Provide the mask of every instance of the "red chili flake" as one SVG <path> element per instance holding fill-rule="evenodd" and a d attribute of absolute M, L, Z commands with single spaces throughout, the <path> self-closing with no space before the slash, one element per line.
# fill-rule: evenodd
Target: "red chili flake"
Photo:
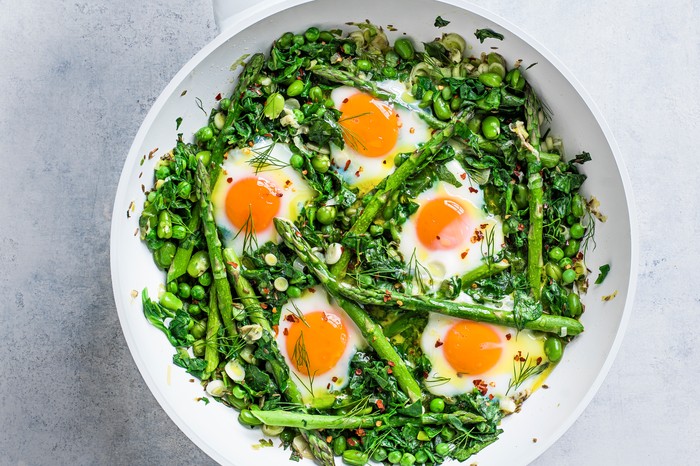
<path fill-rule="evenodd" d="M 493 400 L 494 399 L 494 395 L 493 394 L 489 394 L 489 400 Z"/>
<path fill-rule="evenodd" d="M 416 128 L 412 127 L 409 130 L 410 134 L 414 134 L 415 133 L 415 129 Z"/>
<path fill-rule="evenodd" d="M 377 399 L 376 404 L 378 409 L 382 410 L 383 411 L 385 410 L 385 406 L 384 405 L 383 400 L 379 399 Z"/>
<path fill-rule="evenodd" d="M 314 288 L 309 288 L 309 290 L 311 293 L 315 293 L 316 291 L 316 289 Z"/>
<path fill-rule="evenodd" d="M 331 378 L 332 382 L 337 382 L 338 378 L 335 376 Z"/>
<path fill-rule="evenodd" d="M 484 223 L 482 224 L 480 224 L 480 228 L 483 230 L 487 228 L 488 226 L 488 224 Z"/>
<path fill-rule="evenodd" d="M 519 225 L 518 223 L 518 231 L 522 231 L 520 232 L 524 231 L 524 226 L 521 222 Z"/>
<path fill-rule="evenodd" d="M 328 318 L 326 313 L 324 311 L 322 315 L 322 320 L 326 322 L 328 321 Z"/>
<path fill-rule="evenodd" d="M 439 235 L 436 235 L 436 239 L 439 241 L 441 239 Z"/>
<path fill-rule="evenodd" d="M 342 103 L 346 103 L 350 100 L 347 98 L 346 98 L 342 101 Z"/>
<path fill-rule="evenodd" d="M 465 180 L 467 176 L 467 173 L 465 172 L 461 174 L 460 173 L 460 178 L 463 180 Z"/>
<path fill-rule="evenodd" d="M 473 382 L 474 386 L 479 390 L 482 395 L 486 395 L 487 391 L 487 386 L 485 382 L 481 379 L 474 379 Z"/>
<path fill-rule="evenodd" d="M 270 133 L 265 133 L 263 136 L 267 138 L 271 138 L 272 136 L 272 134 Z"/>
<path fill-rule="evenodd" d="M 304 169 L 303 171 L 302 169 L 302 173 L 303 175 L 307 175 L 308 174 L 308 170 Z"/>
<path fill-rule="evenodd" d="M 476 229 L 474 231 L 474 235 L 472 236 L 470 241 L 473 243 L 476 243 L 483 240 L 484 239 L 484 235 L 480 230 Z"/>
<path fill-rule="evenodd" d="M 508 341 L 511 340 L 512 336 L 511 333 L 507 333 L 505 336 Z"/>
<path fill-rule="evenodd" d="M 269 307 L 268 304 L 264 303 L 261 303 L 260 305 L 262 309 L 266 310 Z"/>
<path fill-rule="evenodd" d="M 429 376 L 429 372 L 425 371 L 424 370 L 423 377 L 424 379 L 428 379 Z"/>
<path fill-rule="evenodd" d="M 253 147 L 254 145 L 253 141 L 249 141 L 248 144 L 250 147 Z"/>
<path fill-rule="evenodd" d="M 266 287 L 262 289 L 263 294 L 268 294 L 270 293 L 270 289 Z"/>
<path fill-rule="evenodd" d="M 276 197 L 280 198 L 283 197 L 283 193 L 279 192 L 277 192 L 276 195 Z"/>
<path fill-rule="evenodd" d="M 286 321 L 294 323 L 298 322 L 299 320 L 298 318 L 291 314 L 288 314 L 285 318 Z"/>
<path fill-rule="evenodd" d="M 333 437 L 329 435 L 329 436 L 326 437 L 326 441 L 327 443 L 331 443 L 333 439 Z"/>
<path fill-rule="evenodd" d="M 331 385 L 332 384 L 328 383 L 326 388 L 329 389 L 330 389 Z"/>
<path fill-rule="evenodd" d="M 353 447 L 357 446 L 358 444 L 357 440 L 353 438 L 349 438 L 347 441 L 348 446 Z"/>
<path fill-rule="evenodd" d="M 288 336 L 289 332 L 289 331 L 286 327 L 283 331 L 283 335 L 286 336 Z"/>
<path fill-rule="evenodd" d="M 344 167 L 344 171 L 347 171 L 351 163 L 351 160 L 347 160 Z"/>
<path fill-rule="evenodd" d="M 435 348 L 437 348 L 443 345 L 444 343 L 440 340 L 438 339 L 435 343 Z"/>
<path fill-rule="evenodd" d="M 465 259 L 469 252 L 469 249 L 466 249 L 465 251 L 461 253 L 461 259 Z"/>
<path fill-rule="evenodd" d="M 393 371 L 390 366 L 388 369 L 387 367 L 387 374 L 392 374 L 393 372 Z"/>
<path fill-rule="evenodd" d="M 365 436 L 366 434 L 365 430 L 363 428 L 359 428 L 355 431 L 358 436 L 361 437 Z"/>
<path fill-rule="evenodd" d="M 358 376 L 362 374 L 362 370 L 358 368 L 358 369 L 355 370 L 355 375 L 359 375 Z"/>
<path fill-rule="evenodd" d="M 471 193 L 477 193 L 478 191 L 477 189 L 470 186 L 469 188 L 468 188 Z"/>
<path fill-rule="evenodd" d="M 286 180 L 285 182 L 285 186 L 288 186 L 292 184 L 292 181 L 290 180 Z"/>
<path fill-rule="evenodd" d="M 542 361 L 542 357 L 538 357 L 536 360 L 536 365 L 540 365 Z"/>
<path fill-rule="evenodd" d="M 384 159 L 382 163 L 386 165 L 387 164 L 387 160 L 385 158 L 385 161 Z"/>
<path fill-rule="evenodd" d="M 228 264 L 234 268 L 238 268 L 238 264 L 235 262 L 227 262 Z"/>
<path fill-rule="evenodd" d="M 391 298 L 391 294 L 390 290 L 385 290 L 385 294 L 384 295 L 383 300 L 385 303 L 389 301 Z"/>
<path fill-rule="evenodd" d="M 215 101 L 219 101 L 223 98 L 222 97 L 221 93 L 218 93 L 215 98 L 217 100 Z"/>
<path fill-rule="evenodd" d="M 396 366 L 394 365 L 396 364 L 392 361 L 388 361 L 388 365 L 392 367 Z"/>
<path fill-rule="evenodd" d="M 227 183 L 232 183 L 233 180 L 232 177 L 228 177 L 227 179 Z"/>

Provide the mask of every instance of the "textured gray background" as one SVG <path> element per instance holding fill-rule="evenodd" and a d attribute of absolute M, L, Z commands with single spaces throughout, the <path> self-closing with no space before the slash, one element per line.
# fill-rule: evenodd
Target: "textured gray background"
<path fill-rule="evenodd" d="M 0 465 L 87 464 L 213 464 L 210 460 L 175 427 L 146 388 L 126 347 L 113 302 L 109 268 L 109 222 L 118 178 L 131 141 L 151 104 L 179 68 L 217 33 L 209 0 L 90 2 L 0 0 L 0 313 Z M 700 119 L 700 10 L 695 1 L 655 1 L 519 2 L 494 0 L 476 2 L 516 24 L 548 47 L 571 69 L 601 108 L 617 140 L 630 175 L 639 214 L 640 252 L 639 284 L 632 319 L 617 359 L 597 396 L 573 427 L 534 464 L 542 466 L 566 464 L 697 464 L 695 449 L 700 438 L 698 320 L 700 300 L 696 262 L 700 256 L 697 236 L 699 198 L 697 136 Z"/>

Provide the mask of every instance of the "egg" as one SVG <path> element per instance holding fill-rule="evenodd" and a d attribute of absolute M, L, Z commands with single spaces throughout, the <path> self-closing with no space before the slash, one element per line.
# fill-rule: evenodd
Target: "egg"
<path fill-rule="evenodd" d="M 306 292 L 302 297 L 292 300 L 283 306 L 277 331 L 276 341 L 292 375 L 291 379 L 300 390 L 304 402 L 308 403 L 315 398 L 341 389 L 346 386 L 349 380 L 349 372 L 350 360 L 357 350 L 367 346 L 357 326 L 350 320 L 339 306 L 331 301 L 329 295 L 322 289 L 313 289 Z"/>
<path fill-rule="evenodd" d="M 349 184 L 358 188 L 361 194 L 366 193 L 394 170 L 394 158 L 398 153 L 411 152 L 430 138 L 430 130 L 427 125 L 418 115 L 421 110 L 416 107 L 411 110 L 407 108 L 411 106 L 408 100 L 401 100 L 407 91 L 404 85 L 397 81 L 387 81 L 377 84 L 380 88 L 390 90 L 404 105 L 400 106 L 378 99 L 351 87 L 343 86 L 334 89 L 331 94 L 335 107 L 342 112 L 339 121 L 345 144 L 342 149 L 334 145 L 331 146 L 331 157 L 335 168 Z"/>
<path fill-rule="evenodd" d="M 289 164 L 292 153 L 287 145 L 262 139 L 252 147 L 229 151 L 222 165 L 222 172 L 212 192 L 215 220 L 222 233 L 222 241 L 228 247 L 232 247 L 240 254 L 244 248 L 246 242 L 254 239 L 257 244 L 278 240 L 272 221 L 274 217 L 281 216 L 289 218 L 296 218 L 304 203 L 314 197 L 314 192 L 294 169 Z"/>
<path fill-rule="evenodd" d="M 513 398 L 518 399 L 533 391 L 544 378 L 547 360 L 544 350 L 544 335 L 526 329 L 521 331 L 432 313 L 421 337 L 421 346 L 425 356 L 431 361 L 432 369 L 426 381 L 426 386 L 431 393 L 449 397 L 469 392 L 476 387 L 484 394 L 492 395 L 501 399 Z M 531 370 L 532 377 L 522 376 Z"/>
<path fill-rule="evenodd" d="M 452 160 L 445 165 L 461 184 L 460 188 L 439 180 L 432 188 L 421 193 L 415 200 L 419 204 L 419 208 L 403 225 L 399 250 L 409 264 L 409 268 L 416 269 L 415 263 L 420 264 L 418 271 L 424 273 L 422 279 L 427 287 L 439 285 L 443 279 L 461 275 L 481 265 L 486 257 L 493 256 L 503 248 L 504 239 L 500 217 L 485 213 L 483 195 L 478 186 L 473 186 L 464 170 L 457 160 Z"/>

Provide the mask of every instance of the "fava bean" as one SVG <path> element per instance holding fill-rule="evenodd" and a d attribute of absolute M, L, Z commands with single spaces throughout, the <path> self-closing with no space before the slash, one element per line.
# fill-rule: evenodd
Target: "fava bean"
<path fill-rule="evenodd" d="M 433 101 L 433 110 L 437 118 L 441 120 L 449 120 L 452 115 L 452 111 L 451 111 L 448 103 L 440 96 Z"/>
<path fill-rule="evenodd" d="M 346 450 L 342 453 L 343 461 L 350 466 L 364 466 L 367 462 L 369 458 L 367 453 L 362 452 L 358 450 Z"/>
<path fill-rule="evenodd" d="M 582 314 L 583 308 L 579 295 L 574 292 L 570 292 L 567 297 L 567 307 L 570 317 L 576 317 Z"/>
<path fill-rule="evenodd" d="M 554 363 L 558 362 L 562 358 L 563 354 L 563 346 L 561 341 L 558 337 L 549 335 L 546 339 L 544 343 L 544 350 L 545 354 L 549 360 Z"/>
<path fill-rule="evenodd" d="M 479 81 L 485 85 L 491 87 L 497 87 L 501 85 L 502 81 L 502 77 L 498 74 L 489 72 L 479 74 Z"/>
<path fill-rule="evenodd" d="M 500 134 L 500 122 L 498 118 L 494 116 L 488 116 L 482 121 L 481 126 L 481 130 L 483 134 L 486 139 L 493 140 L 497 139 Z"/>
<path fill-rule="evenodd" d="M 343 455 L 347 448 L 347 439 L 341 435 L 334 438 L 332 446 L 334 454 L 337 456 Z"/>
<path fill-rule="evenodd" d="M 304 82 L 300 80 L 294 80 L 287 88 L 286 94 L 291 97 L 297 96 L 301 94 L 304 88 Z"/>
<path fill-rule="evenodd" d="M 397 54 L 404 60 L 409 60 L 413 58 L 415 54 L 414 47 L 410 39 L 406 38 L 398 38 L 394 43 L 394 49 Z"/>

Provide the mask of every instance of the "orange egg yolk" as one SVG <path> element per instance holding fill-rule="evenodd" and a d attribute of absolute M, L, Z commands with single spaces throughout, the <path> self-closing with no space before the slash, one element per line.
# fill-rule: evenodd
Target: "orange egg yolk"
<path fill-rule="evenodd" d="M 257 231 L 263 231 L 270 227 L 273 219 L 278 213 L 280 209 L 280 199 L 283 195 L 272 182 L 260 177 L 248 177 L 236 181 L 230 185 L 225 202 L 226 213 L 232 224 L 240 230 L 245 229 L 247 233 L 253 229 Z"/>
<path fill-rule="evenodd" d="M 399 115 L 393 109 L 390 104 L 363 93 L 357 93 L 344 100 L 340 107 L 342 115 L 339 122 L 343 130 L 344 142 L 361 155 L 371 157 L 378 157 L 386 155 L 397 144 L 399 128 Z"/>
<path fill-rule="evenodd" d="M 416 221 L 416 230 L 418 238 L 422 245 L 431 250 L 445 250 L 452 249 L 463 243 L 468 234 L 471 220 L 468 210 L 459 200 L 448 197 L 442 197 L 429 200 L 422 205 L 418 213 Z"/>
<path fill-rule="evenodd" d="M 325 373 L 332 369 L 340 359 L 346 348 L 348 340 L 348 333 L 340 317 L 334 314 L 322 311 L 315 311 L 304 315 L 304 320 L 298 320 L 289 327 L 286 339 L 286 349 L 292 363 L 299 373 L 313 376 Z"/>
<path fill-rule="evenodd" d="M 449 364 L 460 374 L 476 375 L 484 373 L 496 365 L 503 351 L 500 336 L 492 327 L 478 322 L 462 321 L 451 327 L 447 333 L 443 346 L 444 355 Z"/>

